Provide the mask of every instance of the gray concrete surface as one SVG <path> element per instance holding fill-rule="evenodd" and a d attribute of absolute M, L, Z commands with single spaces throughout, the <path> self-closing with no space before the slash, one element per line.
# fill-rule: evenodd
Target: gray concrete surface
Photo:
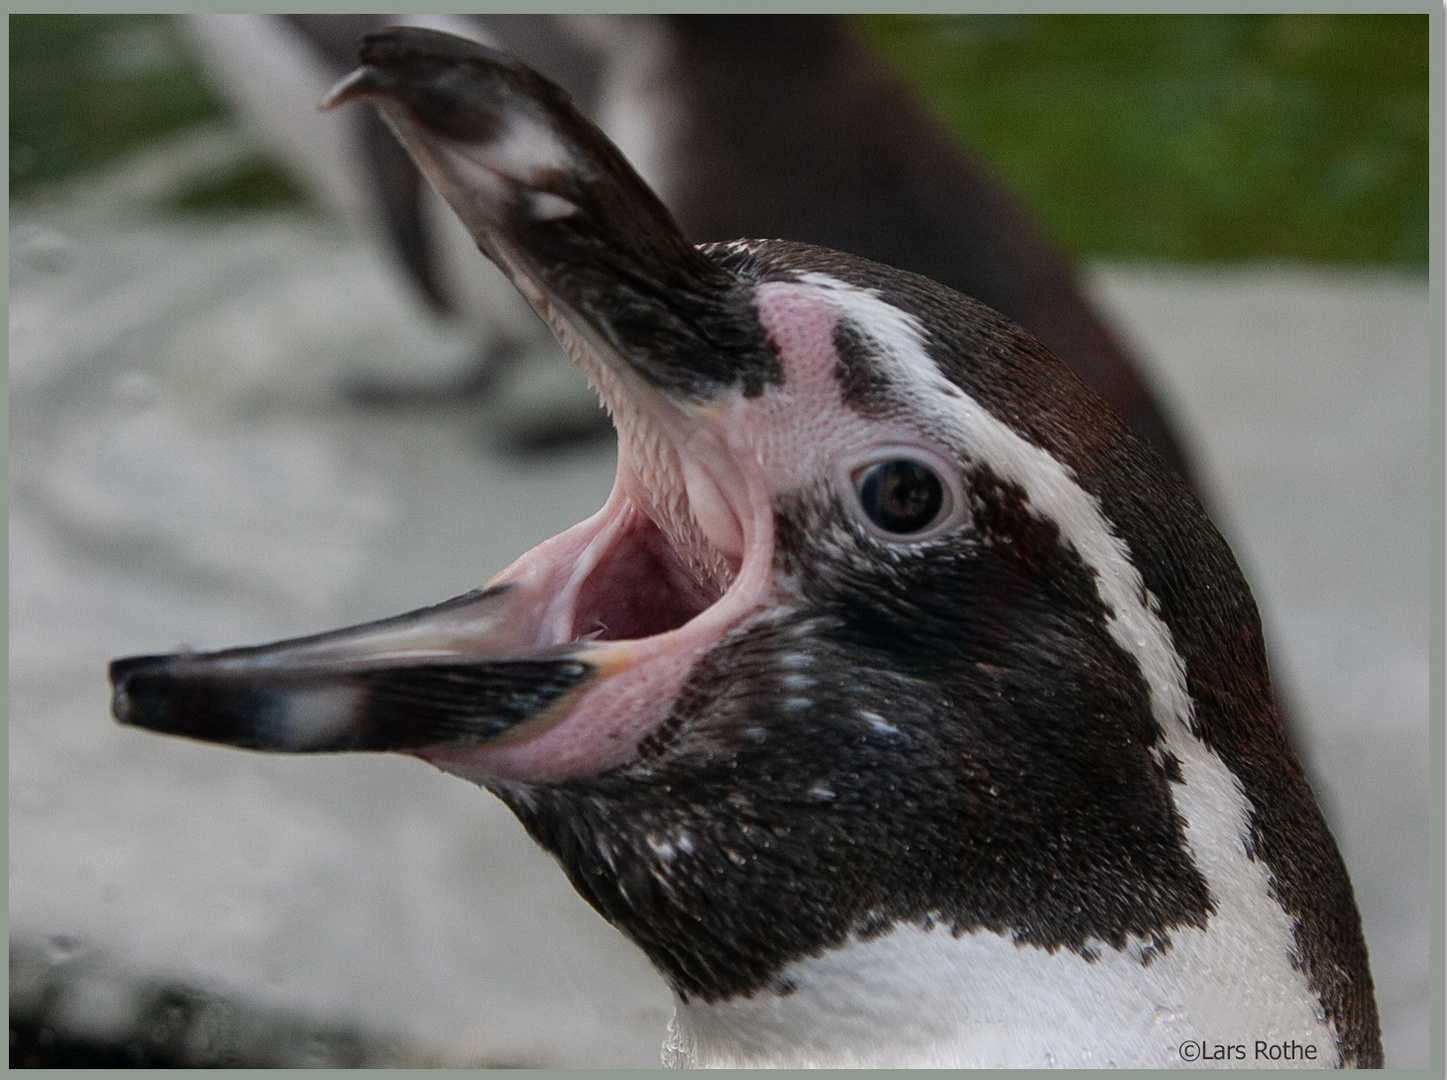
<path fill-rule="evenodd" d="M 11 210 L 10 913 L 12 942 L 70 978 L 55 1013 L 75 1032 L 121 1030 L 145 980 L 174 979 L 225 999 L 372 1033 L 431 1063 L 519 1062 L 552 1065 L 655 1066 L 670 1006 L 665 988 L 638 953 L 587 907 L 493 797 L 411 760 L 377 756 L 283 759 L 171 740 L 120 728 L 109 720 L 105 662 L 126 653 L 259 642 L 421 606 L 472 588 L 531 545 L 596 509 L 610 486 L 612 453 L 598 450 L 523 462 L 489 452 L 488 410 L 462 406 L 386 413 L 358 411 L 336 395 L 338 381 L 372 371 L 439 379 L 465 362 L 468 343 L 428 323 L 376 256 L 350 236 L 309 218 L 269 215 L 208 224 L 148 212 L 176 160 L 152 158 L 57 196 L 47 207 Z M 1389 1065 L 1427 1064 L 1427 284 L 1422 278 L 1280 267 L 1201 269 L 1095 266 L 1090 286 L 1145 355 L 1193 443 L 1222 524 L 1255 586 L 1300 743 L 1355 880 L 1376 972 Z M 546 394 L 557 373 L 546 364 L 511 388 L 507 410 Z M 190 166 L 224 150 L 200 140 L 176 151 Z"/>

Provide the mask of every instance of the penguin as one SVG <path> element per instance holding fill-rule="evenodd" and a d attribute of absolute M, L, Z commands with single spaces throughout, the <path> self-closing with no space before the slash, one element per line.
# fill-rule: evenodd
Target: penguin
<path fill-rule="evenodd" d="M 370 101 L 488 255 L 543 317 L 611 412 L 620 443 L 615 487 L 599 513 L 534 548 L 480 589 L 427 609 L 348 629 L 244 649 L 121 658 L 110 665 L 115 719 L 148 730 L 270 752 L 394 751 L 412 755 L 496 793 L 592 906 L 643 949 L 675 994 L 664 1060 L 690 1066 L 1381 1066 L 1382 1052 L 1370 967 L 1350 882 L 1317 803 L 1276 719 L 1256 605 L 1230 552 L 1186 484 L 1051 352 L 1006 317 L 929 279 L 835 251 L 777 239 L 693 245 L 621 154 L 557 86 L 505 53 L 438 31 L 404 28 L 371 34 L 325 104 Z"/>
<path fill-rule="evenodd" d="M 456 15 L 417 18 L 507 50 L 565 88 L 581 111 L 613 137 L 694 242 L 726 241 L 739 236 L 779 236 L 842 250 L 922 275 L 978 299 L 1020 324 L 1060 356 L 1184 477 L 1195 479 L 1186 443 L 1130 351 L 1081 292 L 1069 264 L 1017 201 L 878 59 L 843 16 L 809 15 L 747 16 L 711 15 Z M 473 264 L 458 261 L 450 222 L 430 218 L 430 198 L 415 167 L 373 113 L 358 114 L 352 129 L 352 153 L 343 160 L 315 160 L 328 141 L 297 127 L 301 104 L 281 105 L 270 100 L 291 81 L 276 72 L 281 61 L 318 68 L 305 81 L 334 80 L 349 68 L 358 36 L 389 24 L 385 15 L 191 15 L 187 23 L 212 75 L 261 137 L 344 213 L 365 202 L 384 247 L 427 307 L 443 318 L 466 320 L 480 343 L 479 358 L 460 382 L 429 389 L 396 381 L 352 386 L 353 394 L 372 406 L 495 392 L 499 373 L 522 356 L 530 328 L 494 290 L 480 288 Z M 346 182 L 366 177 L 356 192 Z"/>

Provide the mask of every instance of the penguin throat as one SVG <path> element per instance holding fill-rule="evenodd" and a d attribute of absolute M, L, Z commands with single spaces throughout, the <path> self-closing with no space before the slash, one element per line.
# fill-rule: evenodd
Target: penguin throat
<path fill-rule="evenodd" d="M 581 317 L 567 313 L 540 295 L 535 304 L 612 419 L 617 433 L 619 457 L 615 496 L 621 491 L 654 526 L 672 551 L 670 562 L 684 569 L 703 591 L 716 599 L 730 587 L 743 561 L 754 501 L 737 464 L 736 448 L 727 447 L 713 428 L 719 402 L 701 406 L 668 396 L 649 383 L 601 339 Z"/>
<path fill-rule="evenodd" d="M 605 546 L 580 584 L 574 598 L 570 640 L 621 640 L 651 637 L 680 628 L 716 601 L 723 593 L 698 575 L 670 542 L 656 522 L 630 501 L 622 504 Z"/>

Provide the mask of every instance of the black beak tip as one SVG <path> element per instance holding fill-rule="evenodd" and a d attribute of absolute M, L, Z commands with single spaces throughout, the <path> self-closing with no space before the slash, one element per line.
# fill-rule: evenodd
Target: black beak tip
<path fill-rule="evenodd" d="M 540 108 L 567 129 L 582 123 L 568 92 L 509 53 L 463 36 L 419 27 L 398 26 L 365 34 L 358 43 L 358 68 L 344 78 L 322 99 L 323 110 L 359 98 L 390 100 L 392 107 L 405 109 L 412 119 L 442 136 L 468 142 L 487 142 L 496 136 L 508 111 Z"/>
<path fill-rule="evenodd" d="M 175 656 L 161 655 L 143 655 L 116 659 L 109 664 L 108 675 L 112 687 L 111 710 L 113 718 L 120 724 L 166 734 L 186 734 L 178 728 L 178 718 L 175 679 L 171 677 Z"/>
<path fill-rule="evenodd" d="M 496 136 L 501 122 L 500 111 L 511 94 L 508 85 L 524 86 L 535 97 L 557 96 L 562 93 L 509 55 L 463 37 L 415 27 L 396 27 L 365 35 L 358 46 L 359 67 L 341 79 L 319 103 L 324 111 L 354 100 L 369 99 L 405 111 L 411 120 L 444 136 L 467 141 L 486 141 Z"/>
<path fill-rule="evenodd" d="M 362 35 L 358 43 L 358 61 L 365 67 L 386 69 L 414 65 L 453 65 L 479 62 L 514 69 L 520 66 L 518 61 L 510 55 L 465 37 L 442 31 L 412 26 L 395 26 Z"/>
<path fill-rule="evenodd" d="M 130 685 L 132 679 L 137 673 L 158 667 L 163 658 L 158 656 L 134 656 L 113 660 L 108 667 L 108 676 L 112 689 L 111 712 L 116 722 L 139 727 Z"/>
<path fill-rule="evenodd" d="M 254 709 L 261 696 L 185 672 L 180 663 L 189 658 L 186 654 L 130 656 L 112 661 L 107 670 L 112 687 L 111 714 L 119 724 L 156 733 L 244 747 L 267 746 L 266 741 L 256 742 Z"/>

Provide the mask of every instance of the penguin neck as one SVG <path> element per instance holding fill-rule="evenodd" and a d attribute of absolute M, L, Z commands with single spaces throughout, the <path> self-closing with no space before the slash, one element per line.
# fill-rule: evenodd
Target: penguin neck
<path fill-rule="evenodd" d="M 956 937 L 945 927 L 896 926 L 893 930 L 790 965 L 779 984 L 783 989 L 711 1004 L 679 999 L 664 1052 L 667 1064 L 688 1067 L 1190 1067 L 1204 1054 L 1231 1054 L 1230 1065 L 1327 1067 L 1338 1064 L 1337 1033 L 1302 992 L 1301 975 L 1290 963 L 1291 937 L 1283 932 L 1274 956 L 1239 955 L 1255 948 L 1218 917 L 1207 930 L 1179 929 L 1164 952 L 1134 941 L 1119 951 L 1103 945 L 1085 954 L 1016 944 L 1007 936 L 984 931 Z"/>

